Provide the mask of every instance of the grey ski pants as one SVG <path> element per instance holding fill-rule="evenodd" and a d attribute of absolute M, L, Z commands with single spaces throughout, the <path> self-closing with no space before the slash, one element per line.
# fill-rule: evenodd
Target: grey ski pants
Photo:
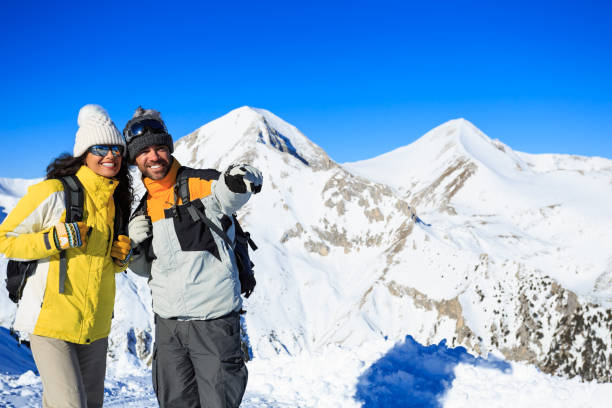
<path fill-rule="evenodd" d="M 108 338 L 99 339 L 90 344 L 77 344 L 53 338 L 31 335 L 30 340 L 31 348 L 36 365 L 41 377 L 43 388 L 43 408 L 97 408 L 102 407 L 104 395 L 104 381 L 106 369 L 106 357 L 108 345 Z"/>
<path fill-rule="evenodd" d="M 155 341 L 152 372 L 153 386 L 161 408 L 222 408 L 239 406 L 246 388 L 248 374 L 240 346 L 240 320 L 237 311 L 217 319 L 184 321 L 162 318 L 155 315 Z"/>

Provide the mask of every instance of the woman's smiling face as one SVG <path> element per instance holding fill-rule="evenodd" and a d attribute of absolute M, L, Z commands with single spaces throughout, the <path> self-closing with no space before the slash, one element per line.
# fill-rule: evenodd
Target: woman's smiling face
<path fill-rule="evenodd" d="M 87 155 L 85 159 L 85 165 L 97 174 L 104 177 L 108 178 L 112 178 L 117 175 L 120 169 L 122 161 L 122 155 L 114 155 L 112 151 L 109 150 L 105 156 L 94 155 L 90 150 Z"/>

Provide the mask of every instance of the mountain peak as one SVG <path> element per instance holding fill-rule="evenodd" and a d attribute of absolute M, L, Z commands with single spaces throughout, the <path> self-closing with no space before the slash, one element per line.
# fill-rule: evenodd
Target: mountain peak
<path fill-rule="evenodd" d="M 478 163 L 498 173 L 508 175 L 515 171 L 524 171 L 530 169 L 513 149 L 497 139 L 492 139 L 467 119 L 459 118 L 445 122 L 428 132 L 414 143 L 405 148 L 420 149 L 426 148 L 428 152 L 436 153 L 437 159 L 444 157 L 449 158 L 450 156 L 461 157 L 471 162 Z"/>
<path fill-rule="evenodd" d="M 418 142 L 422 139 L 428 142 L 431 142 L 435 140 L 442 140 L 449 141 L 453 140 L 463 144 L 462 142 L 468 142 L 470 138 L 478 138 L 486 142 L 490 143 L 492 140 L 470 121 L 464 118 L 456 118 L 448 121 L 434 128 L 421 137 L 417 142 Z"/>
<path fill-rule="evenodd" d="M 459 186 L 466 185 L 469 178 L 478 171 L 482 171 L 508 177 L 517 176 L 531 171 L 529 167 L 517 153 L 499 140 L 490 138 L 472 123 L 463 117 L 448 121 L 434 128 L 412 143 L 371 159 L 345 164 L 352 172 L 389 185 L 401 191 L 406 191 L 422 188 L 433 174 L 443 178 L 454 172 L 461 174 Z M 406 181 L 406 167 L 408 163 L 414 178 L 412 187 L 408 188 Z"/>
<path fill-rule="evenodd" d="M 233 110 L 201 127 L 192 133 L 178 140 L 175 144 L 175 150 L 177 157 L 189 165 L 209 166 L 216 167 L 226 163 L 209 161 L 211 156 L 224 157 L 230 153 L 233 160 L 242 159 L 248 162 L 259 156 L 266 156 L 271 149 L 280 154 L 285 160 L 296 161 L 315 170 L 329 168 L 333 163 L 324 151 L 305 136 L 294 126 L 267 110 L 248 106 L 243 106 Z M 206 144 L 206 152 L 198 153 L 198 147 Z"/>
<path fill-rule="evenodd" d="M 244 120 L 260 120 L 264 118 L 264 114 L 265 110 L 253 107 L 246 105 L 236 108 L 235 108 L 219 118 L 213 121 L 214 122 L 225 118 L 226 120 L 229 119 L 238 120 L 241 118 Z"/>
<path fill-rule="evenodd" d="M 466 125 L 474 126 L 470 121 L 462 117 L 458 117 L 460 118 L 451 119 L 447 121 L 439 126 L 450 125 L 459 127 L 468 124 Z"/>

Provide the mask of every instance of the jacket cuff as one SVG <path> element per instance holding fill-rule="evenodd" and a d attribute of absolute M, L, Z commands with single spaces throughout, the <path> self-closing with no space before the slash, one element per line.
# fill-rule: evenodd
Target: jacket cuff
<path fill-rule="evenodd" d="M 48 230 L 42 233 L 43 248 L 47 252 L 46 256 L 54 255 L 60 252 L 62 250 L 58 247 L 58 243 L 54 231 L 54 226 Z"/>

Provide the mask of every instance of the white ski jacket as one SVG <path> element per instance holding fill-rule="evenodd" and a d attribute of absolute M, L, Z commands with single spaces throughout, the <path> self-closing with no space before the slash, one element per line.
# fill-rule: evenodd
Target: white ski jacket
<path fill-rule="evenodd" d="M 152 292 L 154 312 L 164 318 L 175 318 L 183 320 L 204 320 L 216 318 L 241 309 L 240 285 L 237 264 L 233 251 L 224 240 L 206 226 L 202 221 L 194 222 L 186 208 L 190 205 L 197 206 L 208 218 L 225 231 L 233 242 L 235 235 L 232 214 L 247 202 L 251 193 L 233 193 L 226 184 L 222 173 L 217 180 L 189 179 L 190 186 L 195 186 L 199 183 L 208 183 L 210 193 L 203 197 L 196 196 L 206 194 L 206 188 L 190 188 L 191 202 L 185 205 L 179 201 L 178 205 L 172 200 L 177 170 L 180 166 L 175 159 L 172 167 L 167 176 L 158 183 L 143 179 L 148 192 L 146 212 L 152 217 L 153 235 L 150 245 L 155 259 L 148 259 L 146 244 L 138 246 L 134 251 L 130 268 L 135 273 L 149 278 L 149 285 Z M 154 200 L 158 193 L 164 194 L 166 204 L 162 218 Z"/>

